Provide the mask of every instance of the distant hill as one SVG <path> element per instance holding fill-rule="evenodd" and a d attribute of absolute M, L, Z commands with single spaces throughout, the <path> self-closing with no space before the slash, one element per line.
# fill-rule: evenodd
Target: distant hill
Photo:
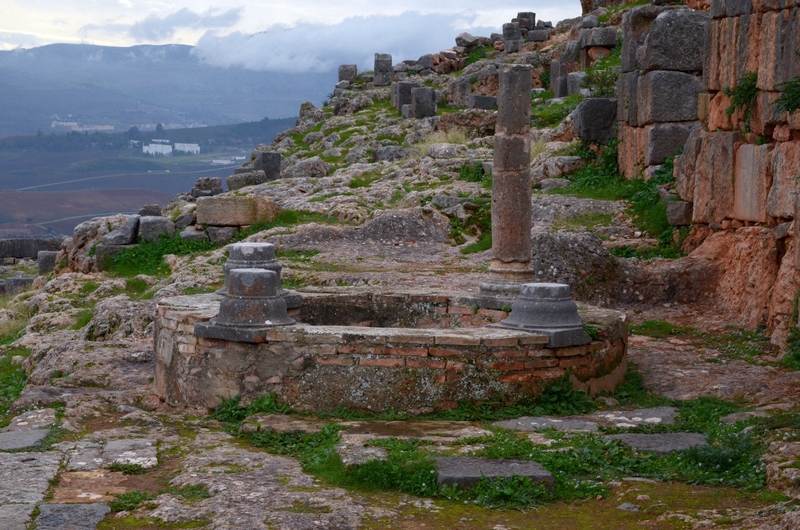
<path fill-rule="evenodd" d="M 177 124 L 188 126 L 194 124 L 219 125 L 253 121 L 263 117 L 282 118 L 295 115 L 301 103 L 307 100 L 319 105 L 335 83 L 336 73 L 286 73 L 258 72 L 235 67 L 226 68 L 212 67 L 200 61 L 193 53 L 193 47 L 181 45 L 118 47 L 66 44 L 55 44 L 36 48 L 0 52 L 0 137 L 52 132 L 51 123 L 56 115 L 62 122 L 76 122 L 80 125 L 113 125 L 115 132 L 123 132 L 132 126 L 161 123 L 167 126 Z"/>

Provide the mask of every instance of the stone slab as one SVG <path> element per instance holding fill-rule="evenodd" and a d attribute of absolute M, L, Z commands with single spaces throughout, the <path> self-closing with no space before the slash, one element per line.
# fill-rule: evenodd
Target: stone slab
<path fill-rule="evenodd" d="M 314 434 L 319 433 L 326 424 L 324 421 L 312 419 L 297 418 L 289 415 L 279 414 L 266 414 L 260 413 L 247 417 L 240 427 L 239 434 L 272 431 L 280 433 L 289 432 L 300 432 L 308 434 Z"/>
<path fill-rule="evenodd" d="M 335 449 L 343 464 L 348 467 L 361 465 L 370 461 L 377 460 L 385 461 L 389 458 L 386 448 L 382 447 L 368 447 L 360 443 L 354 443 L 352 444 L 339 444 Z"/>
<path fill-rule="evenodd" d="M 32 429 L 30 430 L 18 430 L 14 431 L 0 432 L 0 450 L 5 451 L 23 449 L 38 446 L 41 442 L 49 433 L 49 429 Z"/>
<path fill-rule="evenodd" d="M 70 503 L 99 503 L 113 501 L 116 495 L 120 495 L 130 491 L 130 487 L 126 488 L 125 484 L 129 477 L 123 473 L 104 470 L 92 470 L 90 471 L 81 471 L 65 472 L 60 474 L 58 485 L 54 492 L 52 502 L 57 504 Z"/>
<path fill-rule="evenodd" d="M 736 153 L 734 191 L 733 219 L 763 223 L 768 222 L 767 203 L 771 181 L 770 162 L 772 146 L 768 144 L 760 146 L 748 144 L 740 146 Z"/>
<path fill-rule="evenodd" d="M 136 215 L 129 215 L 123 224 L 103 237 L 102 244 L 107 245 L 127 245 L 136 243 L 138 232 L 140 216 Z"/>
<path fill-rule="evenodd" d="M 226 178 L 226 183 L 228 187 L 229 191 L 237 190 L 249 186 L 261 184 L 268 181 L 265 171 L 261 170 L 254 170 L 249 172 L 236 174 L 230 176 Z"/>
<path fill-rule="evenodd" d="M 683 72 L 653 71 L 639 78 L 637 93 L 637 121 L 640 126 L 652 123 L 694 121 L 698 120 L 698 97 L 702 90 L 702 82 L 700 78 Z"/>
<path fill-rule="evenodd" d="M 56 259 L 59 253 L 58 251 L 39 251 L 37 255 L 37 275 L 42 276 L 48 274 L 55 269 Z"/>
<path fill-rule="evenodd" d="M 13 418 L 8 427 L 1 430 L 2 432 L 41 429 L 52 426 L 56 423 L 56 414 L 54 409 L 46 408 L 44 409 L 32 410 L 19 415 Z"/>
<path fill-rule="evenodd" d="M 507 429 L 519 431 L 538 431 L 548 429 L 553 429 L 561 431 L 574 431 L 595 432 L 599 430 L 596 422 L 577 419 L 565 419 L 545 417 L 521 417 L 521 418 L 506 420 L 493 423 L 494 426 Z"/>
<path fill-rule="evenodd" d="M 172 237 L 175 227 L 174 223 L 168 218 L 161 216 L 144 216 L 139 218 L 139 235 L 142 240 L 157 241 L 162 234 L 166 234 L 167 237 Z"/>
<path fill-rule="evenodd" d="M 0 527 L 4 530 L 27 530 L 31 514 L 35 508 L 35 504 L 14 504 L 8 505 L 0 506 Z"/>
<path fill-rule="evenodd" d="M 469 438 L 492 436 L 492 432 L 477 425 L 466 422 L 454 421 L 391 421 L 387 422 L 345 422 L 340 424 L 347 428 L 340 433 L 342 442 L 350 444 L 355 443 L 363 443 L 371 440 L 384 439 L 415 439 L 440 443 L 450 443 Z"/>
<path fill-rule="evenodd" d="M 37 503 L 42 501 L 49 486 L 49 481 L 55 477 L 58 472 L 62 456 L 60 452 L 21 452 L 19 453 L 3 454 L 0 460 L 0 506 L 11 504 Z"/>
<path fill-rule="evenodd" d="M 39 251 L 58 251 L 62 242 L 62 238 L 16 238 L 14 239 L 0 239 L 0 259 L 5 258 L 36 258 Z"/>
<path fill-rule="evenodd" d="M 226 196 L 204 197 L 198 198 L 197 203 L 196 215 L 197 223 L 215 226 L 247 226 L 263 221 L 271 221 L 278 215 L 280 208 L 270 198 L 250 196 Z"/>
<path fill-rule="evenodd" d="M 492 425 L 497 427 L 524 432 L 551 429 L 562 431 L 576 431 L 597 432 L 599 426 L 617 428 L 630 428 L 645 425 L 674 424 L 676 411 L 675 407 L 658 407 L 654 408 L 637 409 L 630 411 L 600 411 L 592 414 L 559 418 L 545 416 L 539 417 L 524 417 L 496 422 Z"/>
<path fill-rule="evenodd" d="M 652 434 L 641 434 L 632 433 L 628 434 L 622 434 L 610 435 L 605 438 L 618 440 L 638 451 L 644 451 L 651 452 L 662 455 L 670 454 L 679 451 L 707 444 L 707 439 L 705 435 L 696 433 L 674 433 Z"/>
<path fill-rule="evenodd" d="M 83 441 L 73 444 L 66 450 L 67 458 L 66 471 L 83 471 L 96 470 L 102 468 L 103 460 L 102 444 Z"/>
<path fill-rule="evenodd" d="M 94 530 L 110 511 L 109 505 L 102 503 L 94 504 L 44 504 L 39 506 L 40 513 L 36 520 L 37 530 Z"/>
<path fill-rule="evenodd" d="M 436 459 L 436 465 L 438 472 L 437 480 L 440 487 L 446 485 L 457 485 L 462 488 L 469 488 L 475 486 L 478 481 L 484 477 L 488 479 L 501 478 L 515 476 L 528 477 L 538 484 L 542 484 L 551 491 L 555 488 L 553 475 L 536 462 L 523 460 L 474 458 L 468 457 L 442 457 Z"/>
<path fill-rule="evenodd" d="M 155 468 L 158 464 L 156 443 L 154 440 L 140 439 L 121 439 L 117 440 L 109 440 L 103 449 L 103 458 L 105 465 L 121 464 L 126 465 L 138 465 L 146 469 Z"/>
<path fill-rule="evenodd" d="M 606 98 L 587 98 L 580 103 L 573 114 L 573 126 L 576 136 L 589 143 L 606 143 L 612 138 L 616 138 L 617 106 L 617 100 Z"/>

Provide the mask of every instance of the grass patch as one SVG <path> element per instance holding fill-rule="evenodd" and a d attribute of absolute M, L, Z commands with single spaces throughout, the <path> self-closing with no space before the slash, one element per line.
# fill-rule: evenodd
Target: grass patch
<path fill-rule="evenodd" d="M 108 469 L 115 472 L 120 472 L 126 475 L 134 475 L 145 474 L 148 470 L 139 464 L 132 463 L 128 463 L 114 462 Z"/>
<path fill-rule="evenodd" d="M 621 11 L 631 9 L 631 8 L 650 4 L 650 0 L 638 0 L 634 2 L 626 2 L 622 5 L 616 6 L 610 6 L 606 7 L 606 12 L 598 17 L 599 21 L 603 23 L 607 22 L 617 13 Z"/>
<path fill-rule="evenodd" d="M 444 143 L 462 145 L 467 145 L 469 141 L 466 130 L 459 128 L 454 128 L 447 131 L 437 131 L 430 134 L 425 137 L 419 142 L 413 145 L 414 148 L 418 150 L 421 156 L 424 156 L 430 146 L 437 144 Z"/>
<path fill-rule="evenodd" d="M 472 243 L 461 249 L 461 253 L 465 255 L 483 252 L 492 249 L 492 235 L 490 231 L 481 234 L 476 242 Z"/>
<path fill-rule="evenodd" d="M 310 262 L 312 258 L 321 252 L 317 250 L 283 250 L 281 251 L 276 251 L 276 257 L 279 258 L 290 260 L 297 262 L 306 263 Z"/>
<path fill-rule="evenodd" d="M 617 140 L 612 140 L 589 165 L 570 176 L 571 183 L 568 188 L 552 191 L 552 193 L 560 193 L 601 200 L 624 200 L 630 202 L 634 224 L 641 230 L 656 238 L 661 248 L 672 247 L 679 253 L 678 246 L 673 240 L 674 229 L 666 220 L 666 204 L 660 200 L 658 191 L 659 187 L 673 180 L 666 169 L 647 181 L 640 179 L 625 179 L 619 172 L 617 161 Z"/>
<path fill-rule="evenodd" d="M 10 406 L 19 396 L 25 385 L 26 377 L 25 370 L 20 366 L 12 364 L 12 357 L 17 356 L 21 356 L 26 357 L 31 354 L 29 349 L 17 348 L 6 352 L 0 359 L 0 425 L 2 425 L 2 421 L 8 414 Z"/>
<path fill-rule="evenodd" d="M 379 180 L 383 176 L 380 172 L 376 171 L 368 171 L 352 177 L 348 185 L 351 189 L 366 188 L 370 187 L 373 183 Z"/>
<path fill-rule="evenodd" d="M 574 231 L 583 229 L 588 230 L 597 226 L 611 226 L 616 215 L 596 212 L 588 212 L 576 216 L 560 217 L 554 221 L 553 228 L 560 230 Z"/>
<path fill-rule="evenodd" d="M 486 46 L 482 47 L 476 47 L 473 51 L 469 53 L 465 61 L 465 67 L 487 58 L 487 54 L 494 51 L 493 46 Z"/>
<path fill-rule="evenodd" d="M 532 122 L 535 127 L 540 128 L 548 128 L 553 127 L 561 123 L 578 105 L 583 100 L 583 96 L 579 94 L 574 94 L 566 97 L 562 103 L 552 104 L 548 105 L 544 104 L 537 105 L 532 108 Z"/>
<path fill-rule="evenodd" d="M 75 318 L 75 323 L 71 327 L 72 330 L 79 330 L 83 328 L 90 322 L 94 315 L 94 309 L 84 309 L 77 314 Z"/>
<path fill-rule="evenodd" d="M 143 241 L 136 247 L 123 250 L 111 258 L 108 268 L 109 272 L 125 277 L 130 277 L 142 274 L 152 276 L 165 275 L 169 274 L 169 268 L 162 258 L 168 254 L 185 255 L 212 250 L 217 247 L 212 241 L 198 241 L 182 240 L 178 234 L 171 238 L 162 235 L 157 241 Z"/>
<path fill-rule="evenodd" d="M 241 231 L 237 237 L 237 241 L 266 230 L 278 227 L 292 227 L 299 224 L 312 223 L 312 222 L 326 224 L 338 224 L 337 220 L 324 214 L 297 210 L 284 210 L 272 221 L 258 223 L 249 227 L 246 231 Z"/>
<path fill-rule="evenodd" d="M 157 496 L 146 492 L 137 490 L 114 496 L 116 498 L 108 503 L 112 512 L 131 511 L 138 509 L 142 503 L 153 499 Z"/>

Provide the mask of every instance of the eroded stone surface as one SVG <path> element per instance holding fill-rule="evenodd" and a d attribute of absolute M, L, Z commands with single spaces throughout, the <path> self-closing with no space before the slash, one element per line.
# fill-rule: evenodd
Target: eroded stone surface
<path fill-rule="evenodd" d="M 59 452 L 37 452 L 29 453 L 23 452 L 21 453 L 3 454 L 0 460 L 0 505 L 23 503 L 37 503 L 42 501 L 50 480 L 54 478 L 58 472 L 62 456 Z"/>
<path fill-rule="evenodd" d="M 657 454 L 664 455 L 698 446 L 706 445 L 707 440 L 705 435 L 696 433 L 673 433 L 651 434 L 627 433 L 606 436 L 610 439 L 616 439 L 638 451 L 643 451 L 652 452 Z"/>
<path fill-rule="evenodd" d="M 4 432 L 0 432 L 0 449 L 5 451 L 28 448 L 40 445 L 40 442 L 50 433 L 49 429 L 32 429 L 30 430 L 19 430 Z"/>
<path fill-rule="evenodd" d="M 110 510 L 107 504 L 97 503 L 99 504 L 44 504 L 39 506 L 40 512 L 36 520 L 37 530 L 94 530 L 99 522 L 103 520 Z"/>
<path fill-rule="evenodd" d="M 0 528 L 7 530 L 26 530 L 32 513 L 35 507 L 35 504 L 8 504 L 4 505 L 0 505 Z"/>
<path fill-rule="evenodd" d="M 12 418 L 10 425 L 1 431 L 15 431 L 40 429 L 52 426 L 56 423 L 56 414 L 54 409 L 46 408 L 45 409 L 31 410 Z"/>

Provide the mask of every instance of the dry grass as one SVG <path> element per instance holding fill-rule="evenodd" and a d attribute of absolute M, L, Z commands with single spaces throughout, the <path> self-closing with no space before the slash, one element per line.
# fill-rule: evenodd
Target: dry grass
<path fill-rule="evenodd" d="M 14 317 L 8 320 L 4 320 L 0 315 L 0 346 L 13 342 L 27 325 L 32 313 L 24 305 L 14 302 L 13 298 L 8 296 L 0 296 L 0 311 L 5 310 L 13 311 Z"/>
<path fill-rule="evenodd" d="M 547 151 L 547 143 L 544 139 L 540 139 L 532 142 L 531 141 L 530 156 L 531 161 L 535 160 L 538 156 Z"/>
<path fill-rule="evenodd" d="M 456 128 L 446 131 L 437 131 L 430 134 L 419 142 L 412 146 L 419 151 L 420 156 L 424 156 L 428 149 L 431 145 L 445 143 L 462 145 L 466 145 L 469 143 L 469 139 L 466 130 L 461 128 Z"/>

